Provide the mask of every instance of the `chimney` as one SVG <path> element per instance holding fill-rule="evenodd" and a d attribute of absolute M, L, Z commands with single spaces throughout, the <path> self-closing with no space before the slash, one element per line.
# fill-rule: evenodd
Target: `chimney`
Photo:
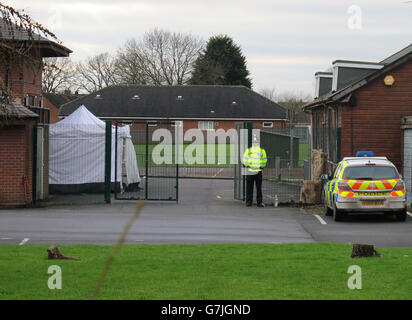
<path fill-rule="evenodd" d="M 382 68 L 385 65 L 383 64 L 371 62 L 353 61 L 341 60 L 337 60 L 332 63 L 333 71 L 332 91 L 337 91 L 353 83 Z"/>
<path fill-rule="evenodd" d="M 330 92 L 331 92 L 332 87 L 333 73 L 331 72 L 318 72 L 315 74 L 316 84 L 315 99 L 321 98 L 323 96 Z"/>

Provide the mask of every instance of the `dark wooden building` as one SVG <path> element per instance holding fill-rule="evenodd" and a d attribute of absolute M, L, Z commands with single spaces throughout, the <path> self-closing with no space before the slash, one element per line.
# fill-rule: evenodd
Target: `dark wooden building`
<path fill-rule="evenodd" d="M 376 156 L 387 156 L 402 173 L 402 160 L 403 154 L 401 122 L 402 117 L 412 115 L 412 44 L 379 63 L 373 62 L 351 61 L 338 60 L 332 63 L 332 72 L 320 72 L 316 74 L 316 99 L 303 107 L 305 111 L 311 114 L 313 149 L 320 149 L 327 153 L 330 161 L 337 162 L 347 156 L 354 156 L 358 150 L 372 150 Z"/>

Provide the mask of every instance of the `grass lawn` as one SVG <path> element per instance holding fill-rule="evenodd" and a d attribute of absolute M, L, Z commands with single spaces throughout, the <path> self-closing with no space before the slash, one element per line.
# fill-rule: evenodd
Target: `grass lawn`
<path fill-rule="evenodd" d="M 198 159 L 203 159 L 203 163 L 197 162 L 193 164 L 190 164 L 185 161 L 184 166 L 187 167 L 232 167 L 231 162 L 231 156 L 235 157 L 235 144 L 221 144 L 209 145 L 205 144 L 199 148 L 203 148 L 203 156 Z M 146 150 L 146 144 L 136 144 L 134 145 L 139 166 L 144 166 Z M 308 147 L 308 143 L 301 143 L 299 146 L 299 161 L 307 160 L 309 155 Z M 189 155 L 189 146 L 191 149 L 194 158 L 197 152 L 193 150 L 196 145 L 192 144 L 183 144 L 183 150 L 179 150 L 184 154 Z M 149 155 L 150 167 L 155 165 L 151 156 L 154 148 L 157 144 L 149 144 L 148 151 Z M 175 150 L 175 146 L 172 146 L 172 161 L 174 164 Z M 214 146 L 214 154 L 212 152 Z M 303 166 L 302 162 L 299 166 Z M 164 156 L 163 152 L 161 155 Z"/>
<path fill-rule="evenodd" d="M 308 143 L 300 143 L 299 146 L 299 160 L 301 161 L 310 159 L 309 158 L 309 156 Z"/>
<path fill-rule="evenodd" d="M 203 149 L 203 156 L 197 158 L 196 163 L 190 164 L 184 161 L 184 167 L 232 167 L 231 161 L 231 157 L 235 158 L 235 144 L 219 144 L 211 145 L 203 144 L 205 145 L 200 145 L 200 149 Z M 143 166 L 144 164 L 146 152 L 146 144 L 134 144 L 137 160 L 140 166 Z M 196 157 L 195 147 L 199 147 L 199 145 L 191 144 L 183 144 L 183 151 L 180 145 L 179 147 L 182 155 L 190 156 L 190 151 L 192 152 L 193 157 Z M 149 154 L 149 162 L 150 166 L 155 165 L 151 156 L 156 144 L 149 144 L 148 152 Z M 173 164 L 175 161 L 175 146 L 171 146 L 172 150 L 171 156 Z M 164 156 L 164 153 L 161 153 L 161 156 Z M 214 148 L 214 155 L 213 152 L 213 146 Z M 188 150 L 189 147 L 191 150 Z M 201 161 L 197 161 L 198 159 Z"/>
<path fill-rule="evenodd" d="M 98 298 L 103 299 L 410 299 L 412 295 L 412 248 L 392 249 L 378 249 L 384 258 L 372 258 L 350 259 L 351 245 L 324 243 L 312 243 L 314 244 L 260 245 L 224 244 L 220 245 L 129 245 L 122 247 L 108 273 Z M 91 294 L 112 247 L 91 245 L 60 246 L 65 255 L 80 257 L 81 261 L 55 260 L 47 260 L 46 245 L 1 245 L 0 253 L 0 299 L 87 299 Z M 59 265 L 62 269 L 62 290 L 49 290 L 46 284 L 50 276 L 47 272 L 49 265 Z M 351 265 L 359 265 L 362 269 L 362 290 L 349 290 L 346 283 L 351 275 L 346 272 Z"/>

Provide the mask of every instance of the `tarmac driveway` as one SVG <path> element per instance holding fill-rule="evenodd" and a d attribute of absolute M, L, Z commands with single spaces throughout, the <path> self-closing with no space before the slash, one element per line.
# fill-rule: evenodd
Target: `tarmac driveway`
<path fill-rule="evenodd" d="M 194 179 L 180 179 L 179 203 L 170 203 L 148 202 L 128 234 L 127 243 L 154 243 L 158 244 L 177 243 L 284 243 L 313 242 L 312 237 L 305 231 L 297 220 L 299 213 L 296 209 L 289 208 L 257 207 L 246 208 L 240 201 L 233 200 L 233 180 Z M 0 210 L 0 243 L 20 243 L 26 239 L 25 244 L 81 244 L 85 243 L 102 244 L 111 244 L 115 243 L 124 225 L 134 211 L 136 203 L 131 201 L 118 201 L 111 204 L 78 205 L 74 206 L 62 205 L 44 208 L 4 210 Z"/>
<path fill-rule="evenodd" d="M 168 203 L 152 202 L 146 203 L 139 217 L 131 228 L 126 242 L 131 244 L 136 243 L 164 244 L 177 243 L 199 244 L 204 243 L 297 243 L 323 241 L 346 243 L 368 243 L 383 247 L 412 247 L 412 217 L 408 215 L 407 222 L 399 222 L 386 218 L 382 215 L 352 216 L 342 222 L 334 222 L 331 217 L 325 217 L 321 211 L 305 211 L 300 209 L 284 207 L 247 208 L 239 201 L 233 200 L 233 180 L 196 179 L 180 179 L 179 203 L 172 202 Z M 123 227 L 134 212 L 136 201 L 118 201 L 110 204 L 76 205 L 60 205 L 43 208 L 0 210 L 0 244 L 114 244 L 118 238 Z"/>

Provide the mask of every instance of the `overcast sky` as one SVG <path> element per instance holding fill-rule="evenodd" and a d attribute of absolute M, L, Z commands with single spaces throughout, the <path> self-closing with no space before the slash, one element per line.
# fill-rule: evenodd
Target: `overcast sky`
<path fill-rule="evenodd" d="M 228 34 L 241 47 L 251 74 L 254 90 L 259 91 L 263 88 L 275 88 L 278 92 L 287 91 L 301 91 L 313 95 L 314 72 L 327 70 L 333 60 L 340 59 L 379 61 L 412 43 L 412 4 L 402 0 L 361 0 L 357 1 L 305 0 L 160 0 L 92 0 L 88 1 L 72 0 L 43 0 L 27 1 L 16 0 L 3 2 L 18 9 L 23 9 L 36 20 L 53 31 L 62 42 L 73 51 L 72 57 L 75 61 L 103 52 L 113 52 L 129 38 L 138 38 L 145 32 L 157 27 L 172 31 L 188 33 L 199 36 L 206 40 L 211 36 L 218 34 Z"/>

